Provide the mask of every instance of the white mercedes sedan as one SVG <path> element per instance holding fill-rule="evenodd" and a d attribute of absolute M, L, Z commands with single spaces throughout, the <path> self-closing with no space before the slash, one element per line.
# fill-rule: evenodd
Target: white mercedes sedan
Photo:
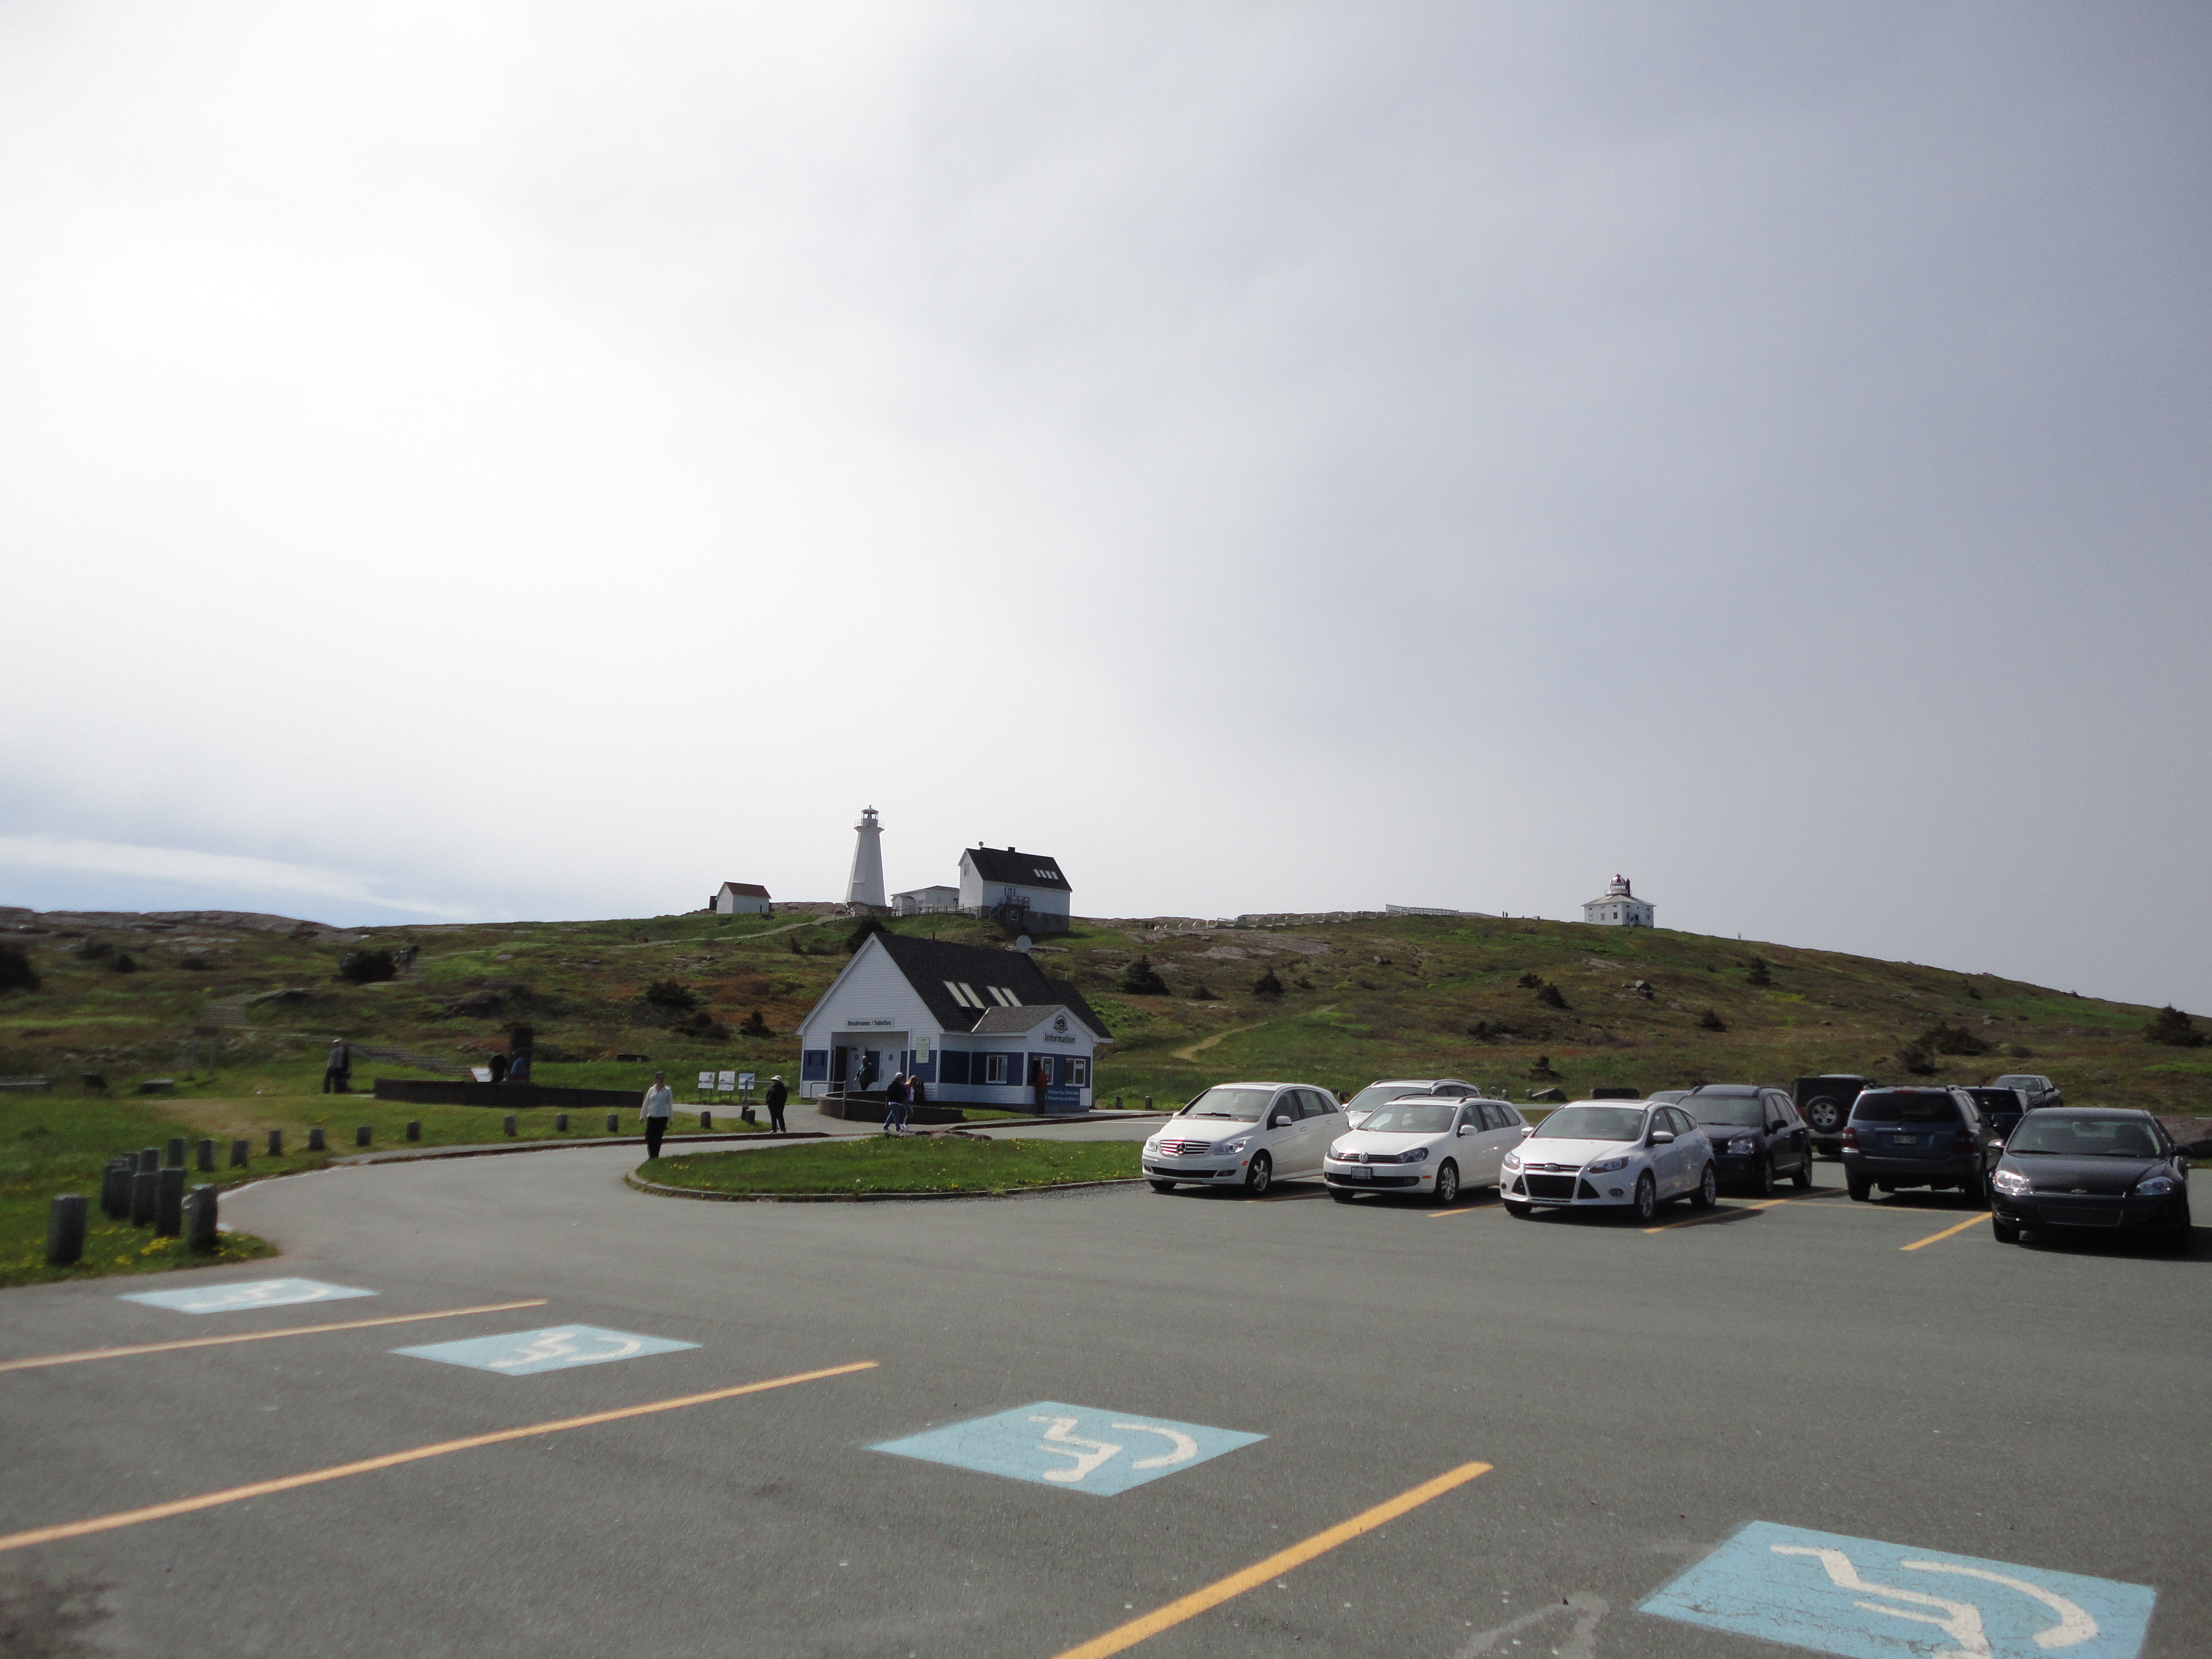
<path fill-rule="evenodd" d="M 1497 1185 L 1503 1158 L 1519 1143 L 1527 1126 L 1514 1108 L 1503 1101 L 1456 1097 L 1399 1097 L 1375 1108 L 1351 1131 L 1334 1139 L 1323 1165 L 1324 1180 L 1334 1200 L 1348 1203 L 1362 1193 L 1390 1192 L 1425 1195 L 1440 1206 L 1452 1204 L 1463 1187 Z"/>
<path fill-rule="evenodd" d="M 1686 1197 L 1698 1207 L 1711 1208 L 1717 1201 L 1717 1179 L 1709 1138 L 1680 1108 L 1666 1103 L 1571 1102 L 1554 1110 L 1502 1161 L 1501 1195 L 1510 1213 L 1525 1218 L 1539 1208 L 1605 1206 L 1631 1209 L 1638 1220 L 1649 1221 L 1660 1203 Z"/>

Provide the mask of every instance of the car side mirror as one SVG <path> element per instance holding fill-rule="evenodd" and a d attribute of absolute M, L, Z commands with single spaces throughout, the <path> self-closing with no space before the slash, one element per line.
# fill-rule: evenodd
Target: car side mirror
<path fill-rule="evenodd" d="M 1675 1133 L 1667 1130 L 1656 1130 L 1650 1135 L 1650 1145 L 1656 1146 L 1669 1144 L 1676 1139 Z"/>
<path fill-rule="evenodd" d="M 1784 1123 L 1778 1120 L 1768 1124 L 1766 1133 L 1771 1134 L 1781 1133 L 1786 1127 Z"/>
<path fill-rule="evenodd" d="M 1458 1127 L 1457 1132 L 1458 1135 L 1462 1136 L 1473 1132 L 1472 1126 L 1463 1123 Z"/>
<path fill-rule="evenodd" d="M 1290 1121 L 1286 1115 L 1278 1114 L 1270 1118 L 1267 1127 L 1271 1129 L 1285 1127 Z"/>
<path fill-rule="evenodd" d="M 1534 1126 L 1522 1124 L 1520 1131 L 1521 1138 L 1524 1139 L 1533 1135 L 1534 1132 Z"/>

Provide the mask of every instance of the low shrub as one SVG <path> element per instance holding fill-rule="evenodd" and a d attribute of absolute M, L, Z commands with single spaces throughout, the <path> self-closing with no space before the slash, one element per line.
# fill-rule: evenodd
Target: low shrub
<path fill-rule="evenodd" d="M 380 949 L 349 951 L 339 961 L 338 974 L 341 978 L 353 983 L 362 984 L 387 981 L 396 977 L 398 969 L 392 953 L 389 950 Z"/>
<path fill-rule="evenodd" d="M 108 970 L 119 974 L 130 974 L 140 971 L 140 965 L 128 952 L 118 952 L 107 961 Z"/>
<path fill-rule="evenodd" d="M 644 994 L 644 1000 L 653 1008 L 665 1012 L 684 1013 L 696 1009 L 700 1000 L 696 992 L 679 981 L 672 979 L 661 979 L 650 981 Z"/>
<path fill-rule="evenodd" d="M 750 1037 L 769 1037 L 775 1035 L 764 1018 L 760 1010 L 755 1008 L 738 1029 L 739 1035 Z"/>
<path fill-rule="evenodd" d="M 43 982 L 32 963 L 25 948 L 18 944 L 0 945 L 0 991 L 15 990 L 36 991 Z"/>
<path fill-rule="evenodd" d="M 1550 983 L 1543 983 L 1536 991 L 1534 1000 L 1538 1005 L 1557 1010 L 1565 1011 L 1569 1009 L 1570 1006 L 1557 986 Z"/>
<path fill-rule="evenodd" d="M 1936 1054 L 1962 1055 L 1981 1055 L 1990 1053 L 1991 1045 L 1962 1026 L 1947 1025 L 1939 1022 L 1921 1036 L 1913 1045 Z"/>
<path fill-rule="evenodd" d="M 1751 958 L 1747 975 L 1747 982 L 1751 986 L 1763 988 L 1771 987 L 1774 982 L 1769 965 L 1763 958 L 1755 956 Z"/>
<path fill-rule="evenodd" d="M 1523 973 L 1516 982 L 1519 988 L 1534 990 L 1544 987 L 1547 981 L 1531 969 Z"/>
<path fill-rule="evenodd" d="M 1273 969 L 1269 968 L 1254 981 L 1253 989 L 1255 994 L 1265 997 L 1279 998 L 1285 994 L 1285 988 Z"/>
<path fill-rule="evenodd" d="M 1148 954 L 1141 954 L 1126 969 L 1120 983 L 1121 991 L 1131 994 L 1163 996 L 1170 994 L 1170 988 L 1150 962 Z"/>
<path fill-rule="evenodd" d="M 1714 1032 L 1725 1032 L 1729 1027 L 1716 1010 L 1709 1007 L 1701 1013 L 1697 1023 L 1698 1029 Z"/>
<path fill-rule="evenodd" d="M 2202 1047 L 2206 1042 L 2206 1034 L 2196 1026 L 2191 1016 L 2169 1004 L 2160 1009 L 2143 1028 L 2143 1036 L 2152 1042 L 2186 1048 Z"/>

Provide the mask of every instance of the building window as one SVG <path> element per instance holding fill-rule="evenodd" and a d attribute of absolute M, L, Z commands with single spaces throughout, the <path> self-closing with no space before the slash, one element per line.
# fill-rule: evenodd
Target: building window
<path fill-rule="evenodd" d="M 1068 1062 L 1068 1081 L 1073 1086 L 1079 1088 L 1089 1086 L 1089 1060 L 1081 1058 L 1073 1058 Z"/>
<path fill-rule="evenodd" d="M 1003 1053 L 992 1053 L 983 1057 L 985 1061 L 985 1073 L 982 1081 L 991 1085 L 1006 1085 L 1009 1080 L 1008 1074 L 1010 1056 Z"/>

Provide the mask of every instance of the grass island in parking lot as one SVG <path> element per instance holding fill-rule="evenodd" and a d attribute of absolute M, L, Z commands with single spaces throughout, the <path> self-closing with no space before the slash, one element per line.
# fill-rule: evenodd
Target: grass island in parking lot
<path fill-rule="evenodd" d="M 1133 1142 L 1060 1142 L 1034 1139 L 989 1139 L 933 1136 L 789 1146 L 757 1152 L 686 1154 L 647 1161 L 636 1172 L 641 1180 L 671 1188 L 736 1194 L 808 1195 L 961 1192 L 983 1194 L 1137 1178 L 1139 1148 Z"/>

